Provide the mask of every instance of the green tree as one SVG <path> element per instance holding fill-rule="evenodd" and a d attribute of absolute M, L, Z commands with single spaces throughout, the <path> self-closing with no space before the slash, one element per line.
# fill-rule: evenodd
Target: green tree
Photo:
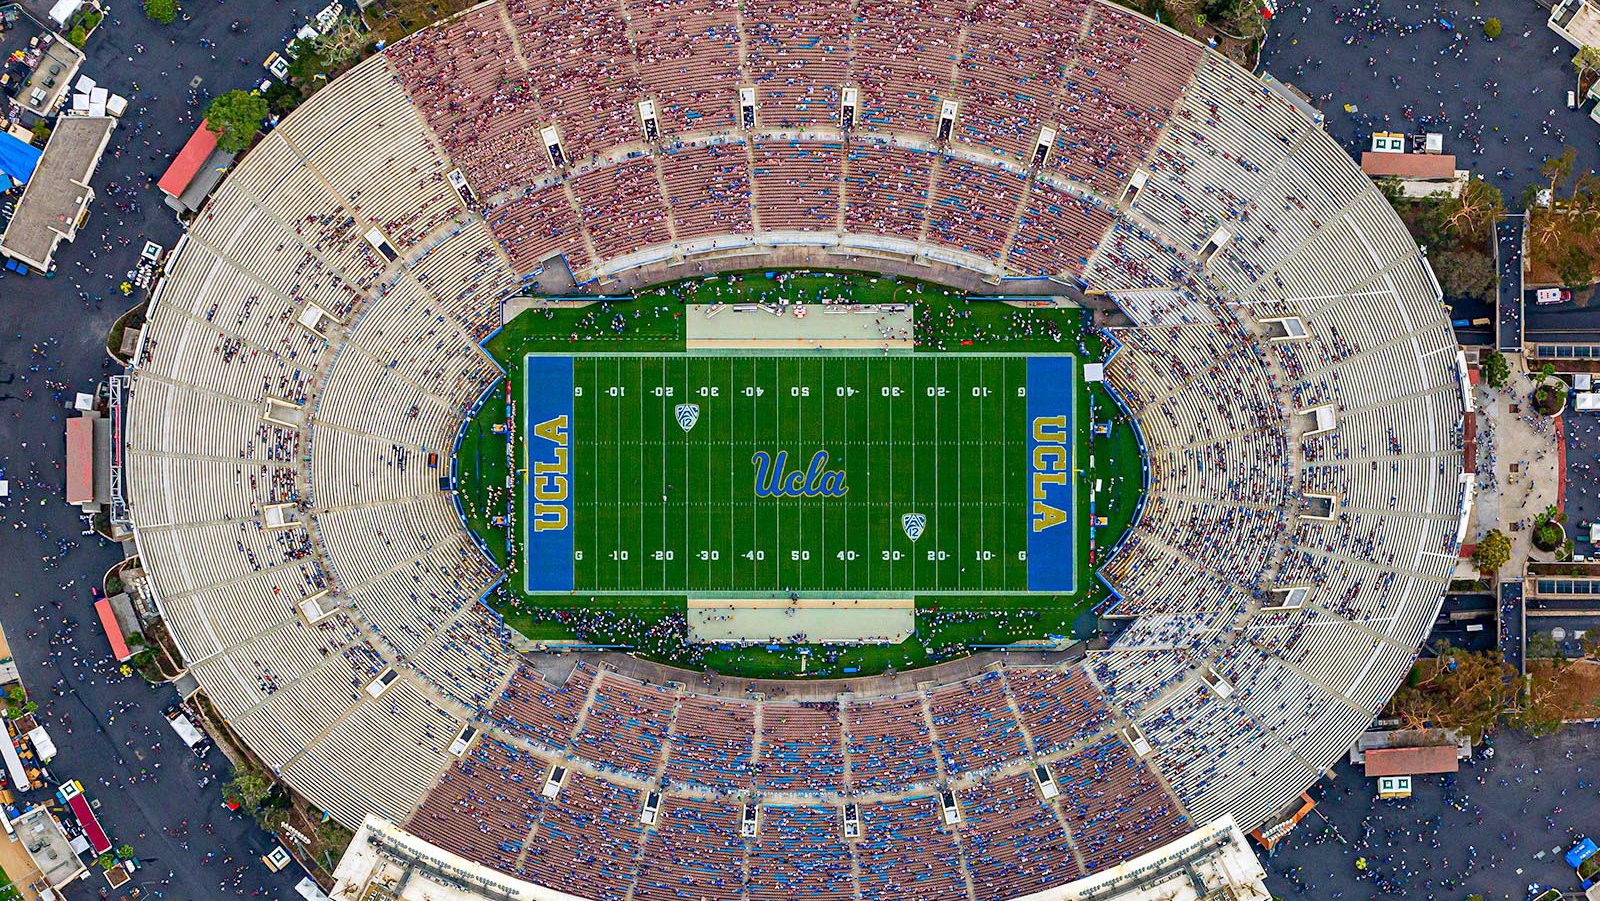
<path fill-rule="evenodd" d="M 1579 636 L 1579 642 L 1586 657 L 1591 658 L 1600 658 L 1600 635 L 1597 635 L 1594 630 L 1587 630 Z"/>
<path fill-rule="evenodd" d="M 228 153 L 240 153 L 248 147 L 268 113 L 267 101 L 255 92 L 235 90 L 221 95 L 214 99 L 206 109 L 205 118 L 209 129 L 218 136 L 218 146 Z"/>
<path fill-rule="evenodd" d="M 170 24 L 177 18 L 178 10 L 175 0 L 143 0 L 143 6 L 146 16 L 153 21 L 163 24 Z"/>
<path fill-rule="evenodd" d="M 365 30 L 359 17 L 349 12 L 341 15 L 327 28 L 311 42 L 317 54 L 331 68 L 340 69 L 358 60 L 369 43 Z"/>
<path fill-rule="evenodd" d="M 343 853 L 353 838 L 353 834 L 347 829 L 331 818 L 316 823 L 316 841 L 323 849 L 330 850 L 339 855 Z"/>
<path fill-rule="evenodd" d="M 1553 196 L 1559 195 L 1561 187 L 1572 174 L 1576 158 L 1576 152 L 1574 148 L 1564 146 L 1563 153 L 1559 156 L 1547 157 L 1541 165 L 1540 172 L 1549 182 L 1548 186 Z"/>
<path fill-rule="evenodd" d="M 276 833 L 290 822 L 290 811 L 284 807 L 268 806 L 256 808 L 253 813 L 258 824 L 266 831 Z"/>
<path fill-rule="evenodd" d="M 1490 386 L 1496 388 L 1504 387 L 1509 381 L 1510 375 L 1509 365 L 1505 356 L 1497 351 L 1492 351 L 1482 360 L 1482 372 L 1485 379 Z"/>
<path fill-rule="evenodd" d="M 1491 39 L 1497 38 L 1502 32 L 1502 22 L 1497 18 L 1489 18 L 1484 22 L 1483 29 L 1486 38 Z"/>
<path fill-rule="evenodd" d="M 1577 51 L 1573 58 L 1572 63 L 1578 77 L 1578 85 L 1581 92 L 1584 77 L 1590 73 L 1600 71 L 1600 49 L 1592 46 L 1584 46 Z"/>
<path fill-rule="evenodd" d="M 266 776 L 253 768 L 240 767 L 230 781 L 224 784 L 222 789 L 224 797 L 236 802 L 252 812 L 271 791 L 271 782 Z"/>
<path fill-rule="evenodd" d="M 1498 287 L 1498 275 L 1492 259 L 1486 254 L 1473 250 L 1446 251 L 1430 258 L 1447 296 L 1487 299 L 1494 295 Z"/>
<path fill-rule="evenodd" d="M 1481 572 L 1492 574 L 1497 572 L 1510 561 L 1512 546 L 1510 539 L 1497 529 L 1491 529 L 1477 544 L 1472 555 L 1472 560 Z"/>
<path fill-rule="evenodd" d="M 1525 650 L 1528 658 L 1550 659 L 1554 660 L 1560 656 L 1553 638 L 1547 631 L 1539 630 L 1528 635 L 1525 644 Z"/>
<path fill-rule="evenodd" d="M 1556 273 L 1566 287 L 1576 289 L 1585 287 L 1592 283 L 1594 276 L 1594 262 L 1587 251 L 1576 242 L 1563 242 L 1555 258 Z"/>
<path fill-rule="evenodd" d="M 1514 671 L 1504 660 L 1497 649 L 1475 653 L 1456 648 L 1441 640 L 1435 647 L 1437 659 L 1417 662 L 1418 677 L 1402 685 L 1392 704 L 1393 711 L 1407 722 L 1408 729 L 1428 727 L 1459 730 L 1471 734 L 1475 740 L 1492 731 L 1500 715 L 1514 696 Z"/>
<path fill-rule="evenodd" d="M 298 106 L 302 99 L 300 93 L 292 86 L 279 82 L 274 82 L 264 95 L 270 110 L 275 115 L 284 116 L 291 112 Z"/>
<path fill-rule="evenodd" d="M 1566 537 L 1560 525 L 1553 522 L 1546 521 L 1541 523 L 1534 529 L 1533 542 L 1536 547 L 1543 551 L 1550 552 L 1558 549 Z"/>
<path fill-rule="evenodd" d="M 1488 230 L 1505 215 L 1504 199 L 1500 190 L 1481 178 L 1471 178 L 1465 182 L 1459 194 L 1442 201 L 1442 213 L 1450 229 L 1458 240 L 1473 246 L 1479 246 L 1488 239 Z"/>
<path fill-rule="evenodd" d="M 314 92 L 327 77 L 326 72 L 330 67 L 312 45 L 306 42 L 296 42 L 298 46 L 297 57 L 290 63 L 289 78 L 307 96 Z"/>

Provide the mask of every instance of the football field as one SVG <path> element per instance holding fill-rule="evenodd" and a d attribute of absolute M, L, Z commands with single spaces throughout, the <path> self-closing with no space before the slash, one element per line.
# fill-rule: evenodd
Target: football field
<path fill-rule="evenodd" d="M 616 354 L 525 356 L 520 440 L 525 449 L 523 523 L 525 588 L 529 593 L 679 593 L 754 596 L 788 593 L 848 595 L 1076 591 L 1077 365 L 1072 355 L 724 355 Z"/>

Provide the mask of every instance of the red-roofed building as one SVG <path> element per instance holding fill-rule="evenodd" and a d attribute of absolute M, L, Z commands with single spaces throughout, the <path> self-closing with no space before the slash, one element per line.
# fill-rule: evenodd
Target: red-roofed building
<path fill-rule="evenodd" d="M 66 485 L 65 498 L 68 503 L 79 505 L 85 513 L 99 512 L 110 500 L 110 464 L 111 432 L 108 421 L 95 410 L 83 410 L 80 415 L 66 419 Z"/>
<path fill-rule="evenodd" d="M 72 417 L 66 421 L 66 501 L 70 504 L 84 505 L 94 503 L 93 457 L 94 443 L 93 427 L 94 420 L 87 417 Z"/>
<path fill-rule="evenodd" d="M 104 597 L 95 602 L 95 610 L 106 633 L 114 657 L 120 662 L 130 659 L 132 655 L 127 645 L 121 628 L 118 622 L 110 601 Z"/>
<path fill-rule="evenodd" d="M 1456 744 L 1435 746 L 1387 748 L 1376 748 L 1366 751 L 1365 775 L 1369 777 L 1447 773 L 1456 773 L 1459 767 L 1458 750 Z"/>
<path fill-rule="evenodd" d="M 1361 163 L 1363 171 L 1371 177 L 1391 177 L 1403 179 L 1432 180 L 1454 180 L 1457 176 L 1455 155 L 1443 154 L 1413 154 L 1377 153 L 1363 152 Z"/>
<path fill-rule="evenodd" d="M 196 211 L 234 160 L 234 155 L 217 149 L 217 134 L 209 129 L 204 118 L 158 182 L 158 186 L 166 196 L 167 205 L 180 212 Z"/>
<path fill-rule="evenodd" d="M 207 120 L 203 120 L 157 183 L 160 189 L 172 197 L 180 196 L 189 186 L 217 144 L 217 135 L 207 127 Z"/>

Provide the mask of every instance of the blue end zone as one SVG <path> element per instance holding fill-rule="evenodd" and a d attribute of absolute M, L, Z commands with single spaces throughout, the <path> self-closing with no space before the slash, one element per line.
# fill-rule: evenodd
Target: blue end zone
<path fill-rule="evenodd" d="M 1074 386 L 1076 359 L 1070 356 L 1046 356 L 1027 359 L 1027 394 L 1029 478 L 1028 591 L 1075 592 L 1075 472 Z"/>
<path fill-rule="evenodd" d="M 524 570 L 528 592 L 572 592 L 575 579 L 572 484 L 571 425 L 573 416 L 573 361 L 571 357 L 529 356 L 524 359 L 524 438 L 527 466 L 523 479 L 526 489 Z"/>

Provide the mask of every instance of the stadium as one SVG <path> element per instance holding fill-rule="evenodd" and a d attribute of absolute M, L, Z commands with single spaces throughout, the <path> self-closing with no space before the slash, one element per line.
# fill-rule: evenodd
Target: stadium
<path fill-rule="evenodd" d="M 121 489 L 165 625 L 216 717 L 277 778 L 351 830 L 367 876 L 339 897 L 405 897 L 410 879 L 454 898 L 1110 898 L 1163 885 L 1207 897 L 1219 841 L 1268 823 L 1340 757 L 1398 687 L 1438 611 L 1472 504 L 1463 438 L 1466 372 L 1429 265 L 1389 205 L 1293 92 L 1111 2 L 491 0 L 386 48 L 319 92 L 245 155 L 191 225 L 152 301 L 128 389 Z M 571 622 L 613 617 L 626 604 L 681 643 L 598 642 Z M 917 317 L 934 308 L 993 320 L 976 334 Z M 931 637 L 929 624 L 1008 611 L 1004 622 Z M 902 657 L 871 652 L 888 637 L 921 648 Z"/>

